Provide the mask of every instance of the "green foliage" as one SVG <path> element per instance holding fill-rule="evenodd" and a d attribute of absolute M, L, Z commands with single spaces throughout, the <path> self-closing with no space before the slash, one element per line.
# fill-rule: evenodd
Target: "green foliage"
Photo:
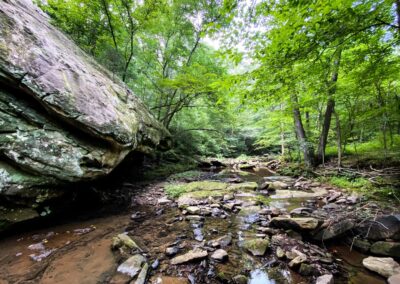
<path fill-rule="evenodd" d="M 329 179 L 329 183 L 330 183 L 341 188 L 348 189 L 359 189 L 363 188 L 365 189 L 371 186 L 371 184 L 367 179 L 363 178 L 351 178 L 340 176 L 336 176 L 338 177 L 333 177 Z"/>
<path fill-rule="evenodd" d="M 181 195 L 186 192 L 186 188 L 183 185 L 179 184 L 169 184 L 165 186 L 165 192 L 168 196 L 173 198 L 177 198 Z"/>
<path fill-rule="evenodd" d="M 212 181 L 197 181 L 199 182 L 183 183 L 170 183 L 165 186 L 165 191 L 167 195 L 171 197 L 176 198 L 180 196 L 185 193 L 191 193 L 191 196 L 195 198 L 205 198 L 209 196 L 220 195 L 228 188 L 228 184 L 222 182 Z"/>
<path fill-rule="evenodd" d="M 313 162 L 314 153 L 318 156 L 317 163 L 341 152 L 347 156 L 367 161 L 366 157 L 384 162 L 397 162 L 400 151 L 400 63 L 399 50 L 400 34 L 398 4 L 391 1 L 319 0 L 314 1 L 266 0 L 252 2 L 227 0 L 218 1 L 172 0 L 129 1 L 125 0 L 50 0 L 37 2 L 51 17 L 54 23 L 74 39 L 78 44 L 129 86 L 135 95 L 141 97 L 153 113 L 173 134 L 175 153 L 191 156 L 236 156 L 242 153 L 257 154 L 267 152 L 280 153 L 284 160 Z M 217 51 L 205 43 L 206 39 L 214 36 L 223 47 Z"/>

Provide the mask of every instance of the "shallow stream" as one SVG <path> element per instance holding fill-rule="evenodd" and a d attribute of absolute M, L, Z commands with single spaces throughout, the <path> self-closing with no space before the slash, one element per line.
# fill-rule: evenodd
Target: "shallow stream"
<path fill-rule="evenodd" d="M 267 253 L 265 257 L 254 257 L 243 251 L 239 244 L 244 237 L 257 235 L 256 224 L 258 207 L 247 201 L 254 199 L 254 194 L 245 194 L 235 197 L 242 202 L 242 210 L 236 214 L 231 214 L 226 219 L 207 217 L 201 227 L 181 219 L 181 211 L 176 207 L 161 207 L 154 205 L 154 191 L 159 195 L 162 191 L 162 182 L 150 186 L 151 190 L 140 194 L 140 202 L 134 202 L 133 212 L 90 219 L 83 221 L 72 221 L 38 230 L 32 229 L 0 239 L 0 284 L 7 283 L 119 283 L 115 275 L 116 268 L 120 260 L 110 249 L 112 237 L 126 230 L 144 251 L 151 264 L 157 258 L 160 264 L 149 279 L 149 283 L 159 283 L 161 278 L 166 283 L 189 283 L 187 279 L 198 279 L 202 277 L 215 280 L 206 283 L 219 283 L 225 279 L 230 279 L 239 273 L 246 273 L 249 277 L 248 284 L 289 283 L 308 283 L 307 279 L 277 261 L 275 256 Z M 222 235 L 232 235 L 232 245 L 226 248 L 229 255 L 228 261 L 223 263 L 212 263 L 206 267 L 195 269 L 189 265 L 181 265 L 178 271 L 169 265 L 169 259 L 165 255 L 165 249 L 174 243 L 181 248 L 195 246 L 203 240 L 211 240 Z M 350 251 L 347 245 L 331 243 L 326 246 L 341 265 L 344 275 L 335 278 L 335 283 L 374 284 L 385 283 L 384 279 L 364 269 L 361 263 L 364 255 L 355 251 Z M 300 206 L 309 198 L 277 198 L 273 196 L 269 205 L 289 211 Z M 262 177 L 270 174 L 265 170 L 247 172 L 239 176 L 246 181 L 262 182 Z M 139 217 L 131 221 L 131 214 L 139 212 Z M 225 178 L 221 174 L 217 178 Z"/>

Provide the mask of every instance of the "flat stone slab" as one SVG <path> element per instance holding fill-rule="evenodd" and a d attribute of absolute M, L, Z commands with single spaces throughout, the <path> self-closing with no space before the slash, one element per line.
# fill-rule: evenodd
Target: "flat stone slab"
<path fill-rule="evenodd" d="M 288 229 L 301 230 L 312 230 L 317 228 L 320 222 L 318 219 L 306 217 L 302 218 L 301 217 L 297 218 L 279 217 L 273 217 L 271 221 L 271 225 L 280 228 Z"/>
<path fill-rule="evenodd" d="M 276 190 L 274 194 L 270 195 L 272 199 L 278 199 L 297 198 L 313 198 L 322 196 L 327 194 L 328 193 L 326 189 L 322 188 L 313 188 L 313 189 L 309 191 L 295 190 Z"/>
<path fill-rule="evenodd" d="M 200 249 L 194 249 L 182 255 L 180 255 L 172 259 L 171 262 L 172 265 L 176 265 L 186 263 L 188 262 L 202 259 L 208 256 L 208 255 L 207 251 Z"/>
<path fill-rule="evenodd" d="M 371 256 L 364 259 L 363 259 L 362 263 L 366 268 L 379 274 L 385 277 L 389 277 L 400 273 L 400 265 L 392 258 L 388 257 L 384 258 L 380 257 L 373 257 Z"/>

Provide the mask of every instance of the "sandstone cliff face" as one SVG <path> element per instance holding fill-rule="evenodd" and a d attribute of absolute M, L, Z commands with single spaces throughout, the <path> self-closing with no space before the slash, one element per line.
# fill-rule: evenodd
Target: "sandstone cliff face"
<path fill-rule="evenodd" d="M 120 81 L 89 57 L 66 36 L 50 24 L 47 16 L 29 0 L 2 0 L 0 4 L 0 191 L 0 198 L 8 200 L 12 197 L 17 201 L 19 197 L 37 200 L 39 196 L 56 194 L 53 186 L 94 179 L 108 174 L 132 151 L 148 152 L 167 139 L 169 134 L 159 122 L 155 120 L 143 103 Z M 0 220 L 12 221 L 3 210 L 3 219 L 0 212 Z"/>

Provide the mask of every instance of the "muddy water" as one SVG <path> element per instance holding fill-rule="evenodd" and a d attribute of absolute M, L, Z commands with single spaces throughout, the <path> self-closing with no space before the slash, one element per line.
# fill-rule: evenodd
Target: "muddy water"
<path fill-rule="evenodd" d="M 74 222 L 41 230 L 32 231 L 9 237 L 0 241 L 0 249 L 1 253 L 0 260 L 0 283 L 98 283 L 114 273 L 116 266 L 116 261 L 110 249 L 111 238 L 118 232 L 122 232 L 129 222 L 129 216 L 111 216 L 83 222 L 75 223 Z M 48 257 L 44 257 L 39 261 L 39 257 L 48 253 Z M 45 249 L 36 249 L 41 243 Z"/>
<path fill-rule="evenodd" d="M 159 266 L 152 274 L 149 283 L 157 283 L 158 279 L 163 279 L 163 283 L 188 283 L 188 279 L 216 279 L 206 283 L 219 283 L 241 273 L 249 275 L 249 284 L 288 283 L 307 283 L 307 279 L 287 268 L 286 264 L 277 263 L 274 256 L 253 257 L 243 251 L 240 245 L 241 239 L 258 234 L 253 223 L 259 218 L 256 213 L 257 209 L 245 204 L 252 197 L 244 195 L 240 198 L 243 203 L 243 209 L 237 214 L 232 214 L 225 219 L 207 217 L 202 225 L 182 220 L 180 210 L 175 207 L 158 208 L 154 204 L 154 189 L 162 186 L 155 185 L 149 189 L 148 196 L 142 196 L 134 208 L 142 216 L 132 221 L 129 214 L 109 216 L 80 222 L 72 222 L 43 229 L 30 231 L 0 240 L 0 283 L 118 283 L 114 275 L 119 261 L 110 249 L 112 237 L 119 233 L 127 231 L 144 251 L 145 255 L 151 262 L 158 260 Z M 226 248 L 230 258 L 224 263 L 210 263 L 202 268 L 196 269 L 189 265 L 180 265 L 179 270 L 169 265 L 169 258 L 165 256 L 165 249 L 172 245 L 178 246 L 182 251 L 200 245 L 201 241 L 194 240 L 197 236 L 207 241 L 230 233 L 233 239 L 232 245 Z M 331 244 L 328 248 L 342 264 L 349 274 L 335 279 L 335 283 L 374 284 L 386 283 L 383 279 L 367 271 L 362 267 L 361 262 L 365 256 L 354 251 L 350 252 L 347 246 Z M 293 198 L 279 199 L 273 198 L 269 205 L 288 210 L 301 206 L 307 199 L 302 198 Z M 247 181 L 261 181 L 261 177 L 269 174 L 266 170 L 240 176 Z"/>

